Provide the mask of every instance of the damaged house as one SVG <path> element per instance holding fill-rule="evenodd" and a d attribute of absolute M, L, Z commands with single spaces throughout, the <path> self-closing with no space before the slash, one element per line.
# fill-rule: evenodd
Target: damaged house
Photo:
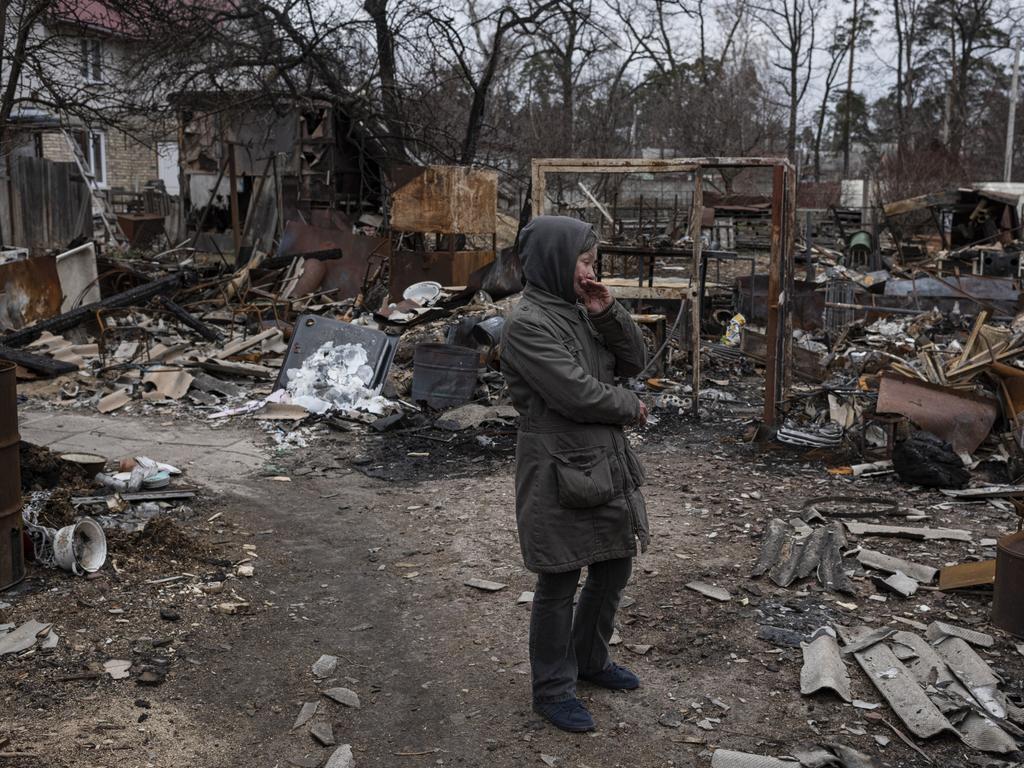
<path fill-rule="evenodd" d="M 132 59 L 140 46 L 123 16 L 102 2 L 88 1 L 51 5 L 24 34 L 28 51 L 20 61 L 16 51 L 4 59 L 8 77 L 15 66 L 20 74 L 3 140 L 9 152 L 3 171 L 8 181 L 2 188 L 8 204 L 0 206 L 0 215 L 5 241 L 33 250 L 62 249 L 79 235 L 91 236 L 89 195 L 93 195 L 92 212 L 101 212 L 100 195 L 109 200 L 123 198 L 119 213 L 144 210 L 143 192 L 162 187 L 173 194 L 177 189 L 177 143 L 172 124 L 138 105 L 160 96 L 137 84 L 127 88 Z M 108 236 L 110 227 L 101 228 Z"/>

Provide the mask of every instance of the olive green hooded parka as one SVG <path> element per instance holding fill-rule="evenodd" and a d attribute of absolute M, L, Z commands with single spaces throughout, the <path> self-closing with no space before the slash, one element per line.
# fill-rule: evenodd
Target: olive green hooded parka
<path fill-rule="evenodd" d="M 626 310 L 616 302 L 598 315 L 589 315 L 577 301 L 573 286 L 576 263 L 592 227 L 569 217 L 537 216 L 520 233 L 520 256 L 527 285 L 504 327 L 501 357 L 502 370 L 520 418 L 517 446 L 516 505 L 519 540 L 526 567 L 535 572 L 563 572 L 604 560 L 635 556 L 638 542 L 645 550 L 649 540 L 649 527 L 644 500 L 638 488 L 644 483 L 643 469 L 625 439 L 622 428 L 639 417 L 638 396 L 614 384 L 615 376 L 638 375 L 647 363 L 641 332 Z"/>

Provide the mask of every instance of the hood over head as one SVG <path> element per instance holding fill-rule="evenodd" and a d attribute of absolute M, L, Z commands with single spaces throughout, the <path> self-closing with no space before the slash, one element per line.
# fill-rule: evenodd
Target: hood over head
<path fill-rule="evenodd" d="M 519 242 L 519 251 L 524 277 L 528 283 L 546 292 L 559 297 L 570 303 L 576 304 L 577 298 L 574 287 L 574 278 L 577 261 L 589 235 L 593 232 L 592 225 L 574 218 L 561 216 L 537 216 L 521 230 Z"/>

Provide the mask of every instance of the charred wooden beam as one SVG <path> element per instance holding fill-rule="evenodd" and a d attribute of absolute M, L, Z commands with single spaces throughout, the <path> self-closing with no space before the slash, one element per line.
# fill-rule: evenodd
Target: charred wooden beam
<path fill-rule="evenodd" d="M 162 295 L 158 295 L 155 301 L 186 326 L 197 332 L 203 338 L 212 342 L 220 342 L 223 338 L 223 334 L 217 329 L 201 321 L 172 300 Z"/>
<path fill-rule="evenodd" d="M 32 353 L 3 346 L 0 346 L 0 360 L 5 360 L 21 366 L 25 369 L 53 377 L 78 370 L 78 366 L 71 363 Z"/>
<path fill-rule="evenodd" d="M 60 333 L 78 325 L 94 314 L 98 310 L 128 306 L 144 303 L 157 294 L 176 288 L 191 280 L 191 272 L 181 271 L 111 296 L 98 302 L 83 306 L 36 323 L 28 327 L 7 334 L 0 339 L 0 345 L 7 347 L 22 346 L 38 338 L 43 332 Z"/>

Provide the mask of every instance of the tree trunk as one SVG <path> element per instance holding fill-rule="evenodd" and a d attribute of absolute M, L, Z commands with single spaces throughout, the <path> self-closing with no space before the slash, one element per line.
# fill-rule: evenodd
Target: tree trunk
<path fill-rule="evenodd" d="M 483 74 L 479 81 L 473 88 L 473 97 L 467 121 L 461 152 L 460 163 L 467 165 L 471 164 L 475 158 L 485 115 L 486 102 L 492 82 L 496 73 L 501 54 L 501 48 L 504 31 L 500 24 L 496 30 L 493 45 Z"/>
<path fill-rule="evenodd" d="M 900 0 L 894 0 L 893 9 L 897 49 L 896 87 L 895 92 L 897 151 L 901 157 L 905 151 L 905 137 L 906 133 L 904 123 L 903 63 L 904 43 L 901 16 Z"/>
<path fill-rule="evenodd" d="M 847 83 L 845 99 L 845 110 L 843 130 L 843 178 L 848 177 L 850 161 L 850 143 L 852 103 L 852 83 L 854 67 L 854 58 L 856 43 L 856 37 L 858 25 L 858 0 L 852 0 L 853 4 L 851 13 L 850 34 L 848 53 L 849 54 L 847 76 Z"/>
<path fill-rule="evenodd" d="M 573 156 L 575 151 L 574 88 L 572 72 L 572 62 L 571 57 L 563 62 L 563 68 L 560 74 L 562 95 L 562 130 L 563 156 L 568 157 Z"/>
<path fill-rule="evenodd" d="M 401 128 L 401 101 L 396 77 L 395 46 L 394 36 L 387 20 L 387 0 L 365 0 L 363 7 L 373 21 L 376 37 L 379 72 L 384 119 L 389 129 L 391 149 L 399 156 L 404 155 L 404 144 Z"/>
<path fill-rule="evenodd" d="M 790 64 L 789 117 L 787 133 L 787 157 L 794 165 L 796 161 L 796 143 L 798 107 L 797 99 L 798 89 L 798 76 L 799 60 L 797 42 L 794 42 L 790 50 Z"/>

